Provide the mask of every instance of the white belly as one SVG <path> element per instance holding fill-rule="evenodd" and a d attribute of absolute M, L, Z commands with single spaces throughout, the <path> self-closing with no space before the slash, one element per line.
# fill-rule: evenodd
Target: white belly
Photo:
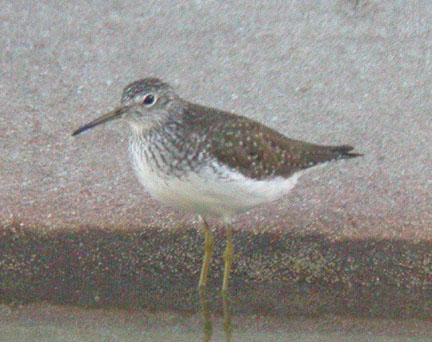
<path fill-rule="evenodd" d="M 179 178 L 154 171 L 143 159 L 133 156 L 135 170 L 141 183 L 152 196 L 163 203 L 204 216 L 219 216 L 227 219 L 236 214 L 261 204 L 273 201 L 288 193 L 295 185 L 301 174 L 300 172 L 287 179 L 278 176 L 268 180 L 252 180 L 219 164 L 214 163 L 222 172 L 217 173 L 210 167 L 205 167 L 196 173 L 191 172 Z"/>

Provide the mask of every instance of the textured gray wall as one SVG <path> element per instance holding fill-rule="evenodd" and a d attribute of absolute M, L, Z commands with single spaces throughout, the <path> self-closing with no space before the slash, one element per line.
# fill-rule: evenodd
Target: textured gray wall
<path fill-rule="evenodd" d="M 299 185 L 287 198 L 237 218 L 235 228 L 310 230 L 352 237 L 368 235 L 409 238 L 430 238 L 432 234 L 432 146 L 431 141 L 432 1 L 360 1 L 356 7 L 354 1 L 198 1 L 166 2 L 109 1 L 99 2 L 76 1 L 66 4 L 54 1 L 36 2 L 7 1 L 0 7 L 0 167 L 0 216 L 3 223 L 12 221 L 54 227 L 74 226 L 78 224 L 113 225 L 149 225 L 171 227 L 182 221 L 183 215 L 152 200 L 140 187 L 132 171 L 126 154 L 128 127 L 118 123 L 101 127 L 78 138 L 69 137 L 72 130 L 117 105 L 123 86 L 130 81 L 148 76 L 157 76 L 173 84 L 181 95 L 193 101 L 242 114 L 261 121 L 291 137 L 319 143 L 349 143 L 367 156 L 346 162 L 336 163 L 303 177 Z"/>

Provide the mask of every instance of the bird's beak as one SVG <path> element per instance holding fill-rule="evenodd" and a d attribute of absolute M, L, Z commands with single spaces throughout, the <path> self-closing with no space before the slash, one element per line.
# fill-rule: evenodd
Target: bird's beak
<path fill-rule="evenodd" d="M 87 130 L 96 126 L 107 122 L 113 120 L 121 118 L 125 112 L 123 108 L 118 108 L 114 110 L 105 114 L 100 117 L 81 127 L 76 130 L 72 133 L 72 137 L 80 134 Z"/>

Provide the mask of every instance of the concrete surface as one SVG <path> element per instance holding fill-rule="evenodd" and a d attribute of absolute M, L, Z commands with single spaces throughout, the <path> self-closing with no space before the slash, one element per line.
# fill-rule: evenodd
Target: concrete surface
<path fill-rule="evenodd" d="M 341 1 L 284 1 L 253 3 L 246 1 L 186 1 L 136 4 L 128 1 L 84 2 L 5 2 L 1 9 L 0 131 L 1 145 L 0 214 L 2 221 L 19 220 L 25 225 L 42 223 L 55 228 L 80 224 L 113 225 L 154 225 L 170 228 L 183 217 L 149 199 L 137 183 L 126 156 L 128 128 L 118 123 L 102 127 L 76 139 L 69 136 L 72 130 L 117 105 L 123 87 L 130 81 L 151 75 L 159 77 L 173 84 L 181 95 L 196 102 L 236 112 L 261 121 L 292 137 L 320 143 L 348 143 L 367 155 L 363 158 L 335 164 L 304 177 L 294 192 L 284 200 L 244 216 L 236 229 L 273 226 L 291 230 L 324 229 L 344 235 L 430 238 L 432 229 L 431 130 L 431 32 L 432 2 L 426 0 L 417 2 L 395 1 Z"/>

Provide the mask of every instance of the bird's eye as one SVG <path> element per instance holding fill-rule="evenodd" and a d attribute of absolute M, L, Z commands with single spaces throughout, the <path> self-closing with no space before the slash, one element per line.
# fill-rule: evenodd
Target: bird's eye
<path fill-rule="evenodd" d="M 146 95 L 143 101 L 143 104 L 147 106 L 150 106 L 154 104 L 155 102 L 155 96 L 153 94 L 150 94 Z"/>

